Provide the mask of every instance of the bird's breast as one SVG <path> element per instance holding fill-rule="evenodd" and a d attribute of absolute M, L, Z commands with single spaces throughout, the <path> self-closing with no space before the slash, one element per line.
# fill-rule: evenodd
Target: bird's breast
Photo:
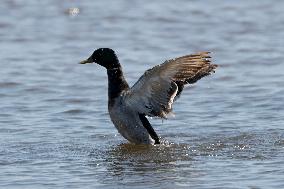
<path fill-rule="evenodd" d="M 122 136 L 131 142 L 136 143 L 140 143 L 151 144 L 154 142 L 153 141 L 149 135 L 148 131 L 145 129 L 140 120 L 139 115 L 138 113 L 134 111 L 130 108 L 125 105 L 122 98 L 117 98 L 110 103 L 109 104 L 109 113 L 111 120 L 118 131 Z"/>

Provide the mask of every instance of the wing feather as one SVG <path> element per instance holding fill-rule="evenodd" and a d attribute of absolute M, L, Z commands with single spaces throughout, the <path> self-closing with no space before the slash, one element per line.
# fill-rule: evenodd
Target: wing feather
<path fill-rule="evenodd" d="M 127 93 L 125 96 L 125 101 L 130 107 L 134 107 L 140 113 L 150 116 L 156 116 L 166 118 L 168 114 L 172 111 L 172 105 L 175 99 L 177 94 L 179 95 L 183 88 L 183 85 L 188 84 L 194 83 L 203 77 L 211 74 L 215 69 L 218 65 L 211 64 L 210 59 L 209 52 L 200 52 L 200 53 L 188 55 L 166 61 L 162 64 L 156 66 L 146 71 L 133 86 Z"/>

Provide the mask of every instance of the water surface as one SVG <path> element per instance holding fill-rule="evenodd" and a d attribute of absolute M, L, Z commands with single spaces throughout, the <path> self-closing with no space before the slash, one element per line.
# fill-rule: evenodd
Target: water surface
<path fill-rule="evenodd" d="M 0 188 L 190 188 L 284 188 L 284 83 L 284 39 L 284 3 L 279 1 L 238 1 L 237 3 L 225 1 L 132 1 L 128 0 L 110 1 L 40 1 L 2 0 L 0 7 L 0 38 L 1 44 L 0 61 Z M 150 119 L 152 124 L 158 133 L 165 141 L 165 145 L 155 146 L 131 145 L 119 135 L 110 121 L 107 110 L 107 81 L 104 69 L 94 64 L 84 65 L 76 64 L 81 60 L 88 57 L 98 47 L 110 47 L 116 51 L 123 66 L 127 80 L 132 85 L 145 70 L 170 58 L 204 50 L 212 52 L 213 62 L 219 65 L 215 74 L 200 81 L 195 85 L 185 89 L 182 96 L 174 106 L 175 117 L 168 120 Z M 69 10 L 74 7 L 79 8 L 80 13 L 72 16 Z"/>

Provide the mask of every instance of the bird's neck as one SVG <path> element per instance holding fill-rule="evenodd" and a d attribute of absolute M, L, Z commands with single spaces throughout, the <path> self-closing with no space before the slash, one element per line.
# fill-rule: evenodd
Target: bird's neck
<path fill-rule="evenodd" d="M 107 69 L 108 79 L 108 93 L 109 101 L 113 100 L 114 99 L 120 95 L 122 91 L 129 89 L 129 86 L 124 77 L 121 66 L 120 65 L 116 68 L 112 69 Z"/>

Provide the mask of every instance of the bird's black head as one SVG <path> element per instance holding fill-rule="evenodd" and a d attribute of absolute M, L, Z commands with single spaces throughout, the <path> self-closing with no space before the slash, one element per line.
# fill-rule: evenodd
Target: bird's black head
<path fill-rule="evenodd" d="M 87 59 L 80 62 L 80 64 L 92 63 L 94 62 L 108 69 L 118 68 L 120 66 L 119 63 L 118 59 L 115 53 L 112 49 L 108 48 L 100 48 L 96 50 L 95 50 L 91 56 Z"/>

